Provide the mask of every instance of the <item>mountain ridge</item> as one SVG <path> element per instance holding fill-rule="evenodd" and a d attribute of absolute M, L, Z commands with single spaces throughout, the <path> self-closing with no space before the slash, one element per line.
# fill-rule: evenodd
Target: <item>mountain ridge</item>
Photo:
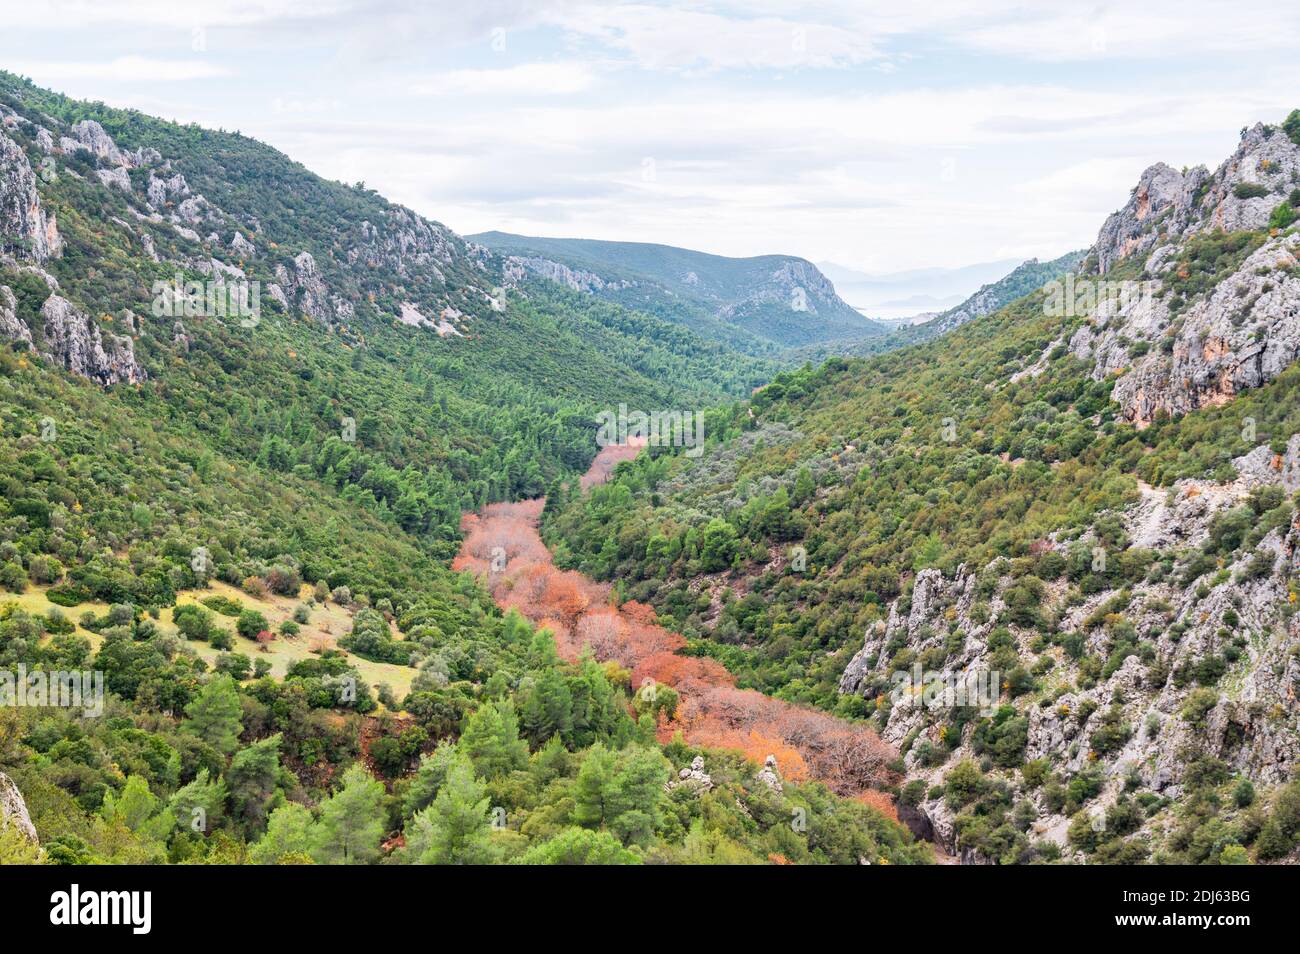
<path fill-rule="evenodd" d="M 487 232 L 467 237 L 502 254 L 521 277 L 526 272 L 565 284 L 574 289 L 610 297 L 633 306 L 648 303 L 658 313 L 668 314 L 687 306 L 698 306 L 723 323 L 782 346 L 847 336 L 877 333 L 880 329 L 840 299 L 830 281 L 808 260 L 784 254 L 734 258 L 661 244 L 520 236 L 501 232 Z"/>

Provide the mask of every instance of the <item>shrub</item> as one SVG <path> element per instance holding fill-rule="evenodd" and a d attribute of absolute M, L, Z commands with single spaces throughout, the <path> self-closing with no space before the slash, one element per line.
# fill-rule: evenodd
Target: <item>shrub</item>
<path fill-rule="evenodd" d="M 1297 212 L 1291 203 L 1288 201 L 1280 204 L 1274 209 L 1270 217 L 1269 224 L 1269 228 L 1285 229 L 1295 222 L 1297 218 Z"/>
<path fill-rule="evenodd" d="M 257 598 L 264 599 L 268 596 L 268 589 L 264 580 L 257 576 L 249 576 L 242 582 L 241 587 L 244 591 Z"/>
<path fill-rule="evenodd" d="M 1300 108 L 1292 111 L 1282 123 L 1282 129 L 1295 144 L 1300 145 Z"/>
<path fill-rule="evenodd" d="M 297 569 L 284 565 L 275 565 L 266 576 L 267 585 L 271 591 L 279 595 L 286 595 L 297 596 L 302 586 L 302 579 Z"/>
<path fill-rule="evenodd" d="M 12 561 L 0 567 L 0 587 L 11 592 L 22 593 L 27 589 L 28 575 L 20 563 Z"/>
<path fill-rule="evenodd" d="M 1242 182 L 1235 185 L 1232 191 L 1234 196 L 1239 199 L 1246 200 L 1266 196 L 1269 191 L 1267 187 L 1257 183 L 1252 183 Z"/>
<path fill-rule="evenodd" d="M 231 617 L 237 617 L 243 610 L 242 604 L 223 595 L 216 595 L 200 600 L 205 606 L 224 616 Z"/>
<path fill-rule="evenodd" d="M 245 610 L 240 613 L 236 625 L 237 632 L 245 638 L 252 639 L 260 632 L 269 628 L 269 624 L 265 616 L 260 612 L 253 610 Z"/>

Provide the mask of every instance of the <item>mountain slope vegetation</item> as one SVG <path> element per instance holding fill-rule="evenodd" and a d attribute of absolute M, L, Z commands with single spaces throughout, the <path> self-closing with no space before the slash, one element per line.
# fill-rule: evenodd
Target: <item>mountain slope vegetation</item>
<path fill-rule="evenodd" d="M 743 756 L 656 739 L 657 712 L 636 707 L 627 671 L 586 658 L 561 662 L 551 633 L 499 609 L 476 578 L 450 570 L 463 512 L 494 501 L 536 496 L 585 470 L 596 450 L 595 415 L 624 403 L 646 408 L 696 407 L 750 392 L 771 366 L 661 318 L 543 286 L 509 288 L 499 265 L 448 230 L 363 188 L 328 182 L 253 139 L 68 99 L 0 73 L 0 482 L 0 672 L 97 672 L 105 688 L 101 712 L 40 703 L 0 707 L 0 775 L 16 784 L 39 841 L 0 824 L 0 857 L 62 863 L 549 863 L 926 861 L 929 855 L 882 805 L 868 806 L 809 782 L 767 787 Z M 667 785 L 698 758 L 707 760 L 708 787 Z M 823 821 L 798 831 L 788 821 L 798 812 Z"/>
<path fill-rule="evenodd" d="M 1294 398 L 1300 236 L 1288 211 L 1300 205 L 1300 143 L 1282 125 L 1244 129 L 1238 151 L 1215 171 L 1152 166 L 1066 284 L 1039 290 L 934 340 L 865 360 L 831 358 L 821 368 L 786 372 L 716 423 L 717 443 L 698 459 L 660 449 L 620 467 L 609 484 L 549 515 L 544 530 L 559 563 L 615 582 L 626 598 L 647 601 L 703 655 L 719 659 L 748 686 L 871 721 L 904 752 L 903 802 L 925 815 L 941 845 L 973 861 L 1227 862 L 1295 858 L 1294 771 L 1300 740 L 1294 707 L 1300 422 Z M 993 676 L 991 698 L 922 693 L 926 685 L 966 687 L 979 676 Z"/>
<path fill-rule="evenodd" d="M 507 268 L 533 275 L 686 324 L 690 328 L 752 354 L 769 355 L 776 348 L 878 335 L 884 330 L 841 300 L 825 276 L 807 260 L 777 255 L 731 258 L 669 246 L 641 243 L 533 237 L 488 231 L 468 238 L 505 256 Z"/>

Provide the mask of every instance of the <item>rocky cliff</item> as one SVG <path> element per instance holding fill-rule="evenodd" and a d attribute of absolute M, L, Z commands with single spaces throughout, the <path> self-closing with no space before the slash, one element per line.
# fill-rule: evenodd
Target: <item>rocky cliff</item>
<path fill-rule="evenodd" d="M 1125 206 L 1105 221 L 1089 261 L 1099 279 L 1095 308 L 1067 343 L 1072 354 L 1093 364 L 1095 378 L 1117 377 L 1113 395 L 1128 418 L 1143 427 L 1159 414 L 1177 415 L 1207 405 L 1223 403 L 1242 390 L 1257 387 L 1278 376 L 1300 353 L 1300 237 L 1292 226 L 1300 203 L 1300 146 L 1278 127 L 1258 124 L 1244 132 L 1237 150 L 1213 174 L 1201 166 L 1181 173 L 1161 163 L 1146 170 Z M 1132 290 L 1105 286 L 1109 280 L 1132 283 Z"/>
<path fill-rule="evenodd" d="M 0 828 L 14 826 L 33 843 L 39 843 L 38 834 L 30 818 L 26 804 L 20 791 L 8 775 L 0 771 Z"/>
<path fill-rule="evenodd" d="M 181 288 L 189 281 L 220 294 L 260 284 L 263 295 L 250 301 L 265 306 L 274 317 L 302 315 L 353 346 L 364 340 L 364 326 L 375 319 L 433 332 L 443 339 L 465 337 L 477 318 L 501 311 L 502 274 L 470 254 L 464 241 L 443 226 L 363 191 L 355 204 L 370 211 L 331 222 L 332 234 L 312 248 L 281 246 L 256 216 L 244 210 L 245 197 L 225 178 L 205 179 L 180 157 L 147 145 L 124 147 L 95 119 L 66 123 L 12 100 L 0 109 L 0 340 L 22 343 L 69 371 L 103 385 L 140 382 L 149 376 L 146 364 L 164 364 L 169 345 L 184 353 L 191 337 L 177 319 L 200 320 L 227 317 L 227 309 L 208 315 L 205 304 Z M 132 319 L 133 331 L 124 335 L 95 315 L 114 310 L 113 303 L 77 293 L 89 275 L 82 269 L 64 273 L 60 259 L 66 242 L 51 206 L 82 205 L 89 199 L 95 208 L 78 211 L 96 233 L 79 236 L 102 254 L 123 235 L 126 255 L 139 258 L 135 288 L 125 294 L 136 302 L 164 275 L 167 288 L 149 293 L 166 311 L 152 329 L 150 318 Z M 22 273 L 38 275 L 48 290 L 47 300 L 25 308 L 14 284 Z"/>
<path fill-rule="evenodd" d="M 1184 479 L 1167 492 L 1143 487 L 1140 501 L 1122 515 L 1130 546 L 1153 551 L 1151 564 L 1159 569 L 1138 582 L 1091 587 L 1085 597 L 1062 583 L 1048 583 L 1038 595 L 1032 623 L 1011 592 L 1019 584 L 1009 561 L 998 561 L 977 571 L 962 566 L 951 579 L 932 569 L 918 574 L 910 600 L 891 605 L 888 621 L 871 630 L 843 674 L 841 692 L 893 696 L 883 738 L 904 748 L 908 777 L 940 788 L 917 805 L 947 849 L 959 854 L 964 847 L 942 784 L 953 765 L 966 758 L 998 761 L 972 718 L 952 738 L 952 699 L 929 702 L 908 681 L 898 690 L 898 651 L 907 650 L 907 659 L 942 658 L 925 672 L 945 686 L 969 686 L 970 694 L 955 699 L 989 717 L 1008 704 L 1013 708 L 1025 760 L 1039 760 L 1068 775 L 1098 774 L 1102 792 L 1090 811 L 1103 815 L 1128 787 L 1140 786 L 1168 799 L 1179 799 L 1199 759 L 1212 758 L 1260 786 L 1287 782 L 1300 755 L 1300 723 L 1295 700 L 1300 687 L 1300 621 L 1295 614 L 1295 575 L 1300 569 L 1300 522 L 1293 515 L 1220 561 L 1205 561 L 1200 548 L 1217 519 L 1259 500 L 1268 487 L 1291 493 L 1300 487 L 1300 435 L 1294 435 L 1282 456 L 1263 446 L 1233 462 L 1240 476 L 1229 483 Z M 1017 771 L 1000 775 L 1011 795 L 1033 805 L 1033 834 L 1072 854 L 1066 835 L 1070 819 Z M 1063 562 L 1120 559 L 1094 536 L 1069 542 L 1050 540 L 1041 552 L 1059 553 Z M 1017 696 L 1015 671 L 1039 673 L 1046 686 L 1039 692 Z M 1080 669 L 1083 653 L 1108 660 L 1099 673 Z M 996 673 L 994 691 L 980 698 L 979 680 Z M 1050 646 L 1039 635 L 1046 630 L 1057 634 Z M 947 753 L 940 765 L 930 757 L 937 750 Z M 1078 659 L 1060 646 L 1080 647 Z M 1163 821 L 1149 830 L 1161 834 Z"/>

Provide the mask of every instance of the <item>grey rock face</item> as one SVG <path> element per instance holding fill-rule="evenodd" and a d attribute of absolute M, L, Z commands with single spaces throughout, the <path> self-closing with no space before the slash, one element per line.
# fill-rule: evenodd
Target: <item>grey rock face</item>
<path fill-rule="evenodd" d="M 771 274 L 769 278 L 755 289 L 745 300 L 723 307 L 717 314 L 724 319 L 743 314 L 756 305 L 774 304 L 815 315 L 836 305 L 845 307 L 838 297 L 833 285 L 816 267 L 807 261 L 792 259 L 782 262 Z"/>
<path fill-rule="evenodd" d="M 1276 127 L 1257 124 L 1245 132 L 1235 152 L 1211 174 L 1202 166 L 1181 173 L 1162 163 L 1146 169 L 1126 206 L 1106 219 L 1094 248 L 1099 272 L 1104 274 L 1125 257 L 1205 231 L 1219 229 L 1228 231 L 1260 229 L 1267 225 L 1271 214 L 1300 180 L 1300 148 Z M 1263 189 L 1265 194 L 1256 196 L 1249 193 Z"/>
<path fill-rule="evenodd" d="M 1179 219 L 1190 209 L 1195 192 L 1206 174 L 1202 166 L 1185 176 L 1162 162 L 1144 171 L 1125 206 L 1108 217 L 1101 230 L 1095 247 L 1100 272 L 1105 273 L 1122 258 L 1153 245 L 1157 238 L 1157 225 L 1170 218 Z"/>
<path fill-rule="evenodd" d="M 147 373 L 136 361 L 132 338 L 101 333 L 98 325 L 64 298 L 53 294 L 42 306 L 42 350 L 46 357 L 71 372 L 106 386 L 119 383 L 137 383 L 146 379 Z"/>
<path fill-rule="evenodd" d="M 714 786 L 712 778 L 705 770 L 704 758 L 697 756 L 692 761 L 690 767 L 681 769 L 676 779 L 671 779 L 663 785 L 666 791 L 671 791 L 678 788 L 685 788 L 693 795 L 698 797 L 711 790 Z"/>
<path fill-rule="evenodd" d="M 776 758 L 772 755 L 767 755 L 763 767 L 759 772 L 756 777 L 759 782 L 778 794 L 783 792 L 783 784 L 778 771 Z"/>
<path fill-rule="evenodd" d="M 352 305 L 340 296 L 332 294 L 321 276 L 314 258 L 309 252 L 304 251 L 294 258 L 294 272 L 281 265 L 276 266 L 277 282 L 288 300 L 294 303 L 310 318 L 325 325 L 330 326 L 352 320 L 354 313 Z"/>
<path fill-rule="evenodd" d="M 98 158 L 114 165 L 128 165 L 129 160 L 98 122 L 91 120 L 82 120 L 71 127 L 73 140 Z"/>
<path fill-rule="evenodd" d="M 230 243 L 231 250 L 236 254 L 246 258 L 252 258 L 256 253 L 255 246 L 241 232 L 236 231 L 233 236 Z"/>
<path fill-rule="evenodd" d="M 96 170 L 96 174 L 102 184 L 119 189 L 124 192 L 131 193 L 131 182 L 126 167 L 119 166 L 110 170 Z"/>
<path fill-rule="evenodd" d="M 919 651 L 941 642 L 947 627 L 943 625 L 943 616 L 950 608 L 955 618 L 962 620 L 973 645 L 978 645 L 991 626 L 975 624 L 969 616 L 975 593 L 976 577 L 962 564 L 953 580 L 946 580 L 941 571 L 932 568 L 921 570 L 915 579 L 911 604 L 905 615 L 899 613 L 897 600 L 891 607 L 888 620 L 868 632 L 863 646 L 851 660 L 841 678 L 839 689 L 843 693 L 857 693 L 872 672 L 883 672 L 887 662 L 883 650 L 887 644 L 899 637 Z M 899 707 L 900 716 L 906 707 Z"/>
<path fill-rule="evenodd" d="M 1205 196 L 1198 207 L 1202 214 L 1200 221 L 1189 222 L 1189 231 L 1259 229 L 1265 227 L 1273 210 L 1300 181 L 1300 147 L 1293 143 L 1280 129 L 1257 124 L 1246 132 L 1234 154 L 1215 173 L 1208 183 Z M 1256 186 L 1268 190 L 1264 196 L 1241 198 L 1235 194 L 1238 186 Z"/>
<path fill-rule="evenodd" d="M 1243 390 L 1261 386 L 1279 375 L 1300 356 L 1300 234 L 1292 232 L 1269 240 L 1243 261 L 1236 271 L 1203 298 L 1194 302 L 1174 325 L 1167 303 L 1160 298 L 1141 296 L 1119 307 L 1100 306 L 1092 323 L 1079 328 L 1069 343 L 1074 356 L 1093 361 L 1096 380 L 1119 373 L 1112 395 L 1127 417 L 1142 427 L 1161 412 L 1176 416 L 1206 405 L 1222 404 Z M 1134 360 L 1130 342 L 1146 342 L 1154 347 Z M 1148 271 L 1166 256 L 1162 247 L 1152 254 Z"/>
<path fill-rule="evenodd" d="M 25 341 L 29 346 L 32 342 L 31 330 L 16 316 L 17 305 L 15 297 L 12 291 L 8 286 L 0 285 L 0 341 L 10 342 L 20 340 Z"/>
<path fill-rule="evenodd" d="M 151 172 L 148 184 L 146 188 L 146 195 L 149 205 L 156 209 L 163 209 L 169 202 L 179 202 L 190 196 L 190 190 L 184 176 L 178 173 L 166 178 L 158 177 Z"/>
<path fill-rule="evenodd" d="M 14 826 L 33 843 L 39 843 L 38 834 L 31 820 L 27 807 L 20 791 L 10 777 L 0 771 L 0 827 Z"/>
<path fill-rule="evenodd" d="M 1300 722 L 1294 700 L 1300 688 L 1300 660 L 1293 651 L 1300 638 L 1300 616 L 1291 612 L 1289 582 L 1300 568 L 1300 523 L 1294 521 L 1271 530 L 1254 549 L 1244 547 L 1225 565 L 1186 576 L 1215 515 L 1243 505 L 1251 492 L 1265 484 L 1300 490 L 1300 436 L 1292 435 L 1282 455 L 1262 444 L 1233 461 L 1240 477 L 1229 483 L 1184 479 L 1167 491 L 1143 486 L 1140 500 L 1121 515 L 1132 544 L 1173 562 L 1173 572 L 1128 584 L 1122 618 L 1133 630 L 1134 645 L 1147 644 L 1146 655 L 1129 654 L 1113 672 L 1081 681 L 1079 665 L 1056 647 L 1037 652 L 1031 645 L 1037 629 L 1011 624 L 1000 594 L 1012 582 L 1005 563 L 993 563 L 985 572 L 999 579 L 995 590 L 974 613 L 972 577 L 964 568 L 951 580 L 930 569 L 917 574 L 910 609 L 892 605 L 887 621 L 869 631 L 841 681 L 841 692 L 877 692 L 891 664 L 884 647 L 892 641 L 920 656 L 958 634 L 961 648 L 949 653 L 942 666 L 953 672 L 990 668 L 987 635 L 993 627 L 1009 627 L 1019 662 L 1027 670 L 1047 657 L 1053 664 L 1041 677 L 1042 691 L 1012 699 L 1005 695 L 996 704 L 1013 706 L 1026 723 L 1025 759 L 1047 759 L 1054 769 L 1069 774 L 1096 768 L 1102 775 L 1104 790 L 1090 810 L 1099 811 L 1114 800 L 1130 775 L 1152 790 L 1176 799 L 1181 793 L 1189 761 L 1206 754 L 1263 786 L 1287 781 L 1300 754 Z M 940 718 L 896 700 L 881 735 L 888 741 L 916 740 L 904 758 L 909 777 L 936 785 L 959 760 L 974 755 L 971 724 L 939 767 L 926 769 L 917 756 L 918 745 L 927 740 L 937 746 Z M 1041 609 L 1061 633 L 1080 637 L 1086 654 L 1105 659 L 1111 648 L 1111 635 L 1095 622 L 1104 606 L 1108 614 L 1120 590 L 1111 589 L 1067 601 L 1064 583 L 1047 583 Z M 1034 790 L 1018 790 L 1014 796 L 1038 802 L 1037 834 L 1064 847 L 1068 819 L 1051 814 Z M 1199 716 L 1187 703 L 1201 688 L 1191 673 L 1218 659 L 1227 667 L 1215 684 L 1210 706 Z M 940 798 L 920 804 L 939 842 L 956 850 L 952 813 Z M 1272 570 L 1261 573 L 1256 568 L 1262 554 L 1273 560 Z M 1016 772 L 1002 777 L 1015 790 L 1021 784 Z M 1096 539 L 1086 534 L 1076 545 L 1091 548 Z M 1059 550 L 1067 545 L 1048 539 L 1044 545 Z M 1117 744 L 1114 725 L 1125 727 Z M 1106 741 L 1099 734 L 1109 718 Z"/>
<path fill-rule="evenodd" d="M 54 215 L 45 213 L 36 185 L 36 176 L 23 150 L 9 137 L 0 132 L 0 252 L 10 253 L 20 259 L 43 263 L 60 254 L 63 246 Z"/>
<path fill-rule="evenodd" d="M 384 266 L 393 268 L 398 274 L 408 278 L 423 278 L 440 283 L 446 282 L 442 267 L 452 265 L 460 253 L 460 241 L 449 229 L 428 220 L 403 207 L 394 207 L 388 213 L 384 222 L 377 226 L 368 221 L 362 223 L 357 244 L 347 251 L 348 264 L 360 262 L 373 267 Z"/>
<path fill-rule="evenodd" d="M 562 263 L 539 257 L 511 256 L 506 259 L 507 285 L 512 285 L 529 273 L 565 286 L 575 291 L 589 293 L 633 287 L 636 283 L 628 280 L 608 281 L 593 272 L 573 268 Z"/>

